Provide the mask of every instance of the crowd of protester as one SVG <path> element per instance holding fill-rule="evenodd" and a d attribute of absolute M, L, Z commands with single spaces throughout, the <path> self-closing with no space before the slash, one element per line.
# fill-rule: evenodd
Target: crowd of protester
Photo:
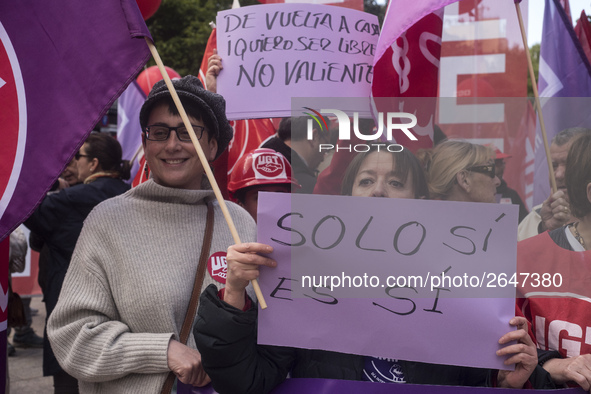
<path fill-rule="evenodd" d="M 144 155 L 152 177 L 132 190 L 121 180 L 129 177 L 129 164 L 121 159 L 121 146 L 110 136 L 92 133 L 76 154 L 56 193 L 49 194 L 26 222 L 43 251 L 42 286 L 48 319 L 44 342 L 44 374 L 53 376 L 56 393 L 170 392 L 177 381 L 198 387 L 211 383 L 219 393 L 267 393 L 289 377 L 379 381 L 380 370 L 396 371 L 390 382 L 424 384 L 548 389 L 572 385 L 591 390 L 591 347 L 578 332 L 587 330 L 588 302 L 564 293 L 550 300 L 525 292 L 516 301 L 516 315 L 507 322 L 513 329 L 496 341 L 503 346 L 497 353 L 513 370 L 494 370 L 422 363 L 392 358 L 386 360 L 326 351 L 259 345 L 256 340 L 258 307 L 250 281 L 259 277 L 259 266 L 275 267 L 283 262 L 270 259 L 271 246 L 255 242 L 258 193 L 264 191 L 291 193 L 316 193 L 330 185 L 333 194 L 372 198 L 382 197 L 497 204 L 500 196 L 520 206 L 518 258 L 519 270 L 532 271 L 538 259 L 584 267 L 591 259 L 591 130 L 577 128 L 561 131 L 552 142 L 550 152 L 559 189 L 529 213 L 516 192 L 503 180 L 504 160 L 510 158 L 496 148 L 446 138 L 431 149 L 415 153 L 405 148 L 398 153 L 375 149 L 345 157 L 333 152 L 329 160 L 319 146 L 331 140 L 331 132 L 314 127 L 312 139 L 307 139 L 307 117 L 284 118 L 275 135 L 256 150 L 245 153 L 235 165 L 227 186 L 233 202 L 226 203 L 241 242 L 236 245 L 191 139 L 164 81 L 155 85 L 141 108 L 140 119 Z M 215 77 L 221 70 L 221 58 L 215 54 L 210 60 L 208 91 L 193 75 L 172 81 L 208 161 L 216 160 L 227 147 L 233 133 L 225 114 L 225 100 L 215 92 Z M 320 177 L 318 167 L 326 159 L 332 162 Z M 362 127 L 371 132 L 372 123 L 365 122 Z M 580 340 L 565 339 L 563 331 Z"/>

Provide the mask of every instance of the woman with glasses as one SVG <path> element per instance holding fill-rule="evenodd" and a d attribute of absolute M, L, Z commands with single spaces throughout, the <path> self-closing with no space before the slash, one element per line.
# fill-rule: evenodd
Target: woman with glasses
<path fill-rule="evenodd" d="M 426 160 L 427 175 L 431 197 L 435 199 L 454 201 L 479 202 L 495 203 L 496 188 L 500 185 L 500 179 L 495 175 L 494 151 L 487 147 L 462 141 L 445 141 L 435 147 Z"/>
<path fill-rule="evenodd" d="M 49 249 L 49 258 L 47 262 L 43 292 L 47 319 L 51 316 L 57 303 L 64 279 L 77 241 L 81 232 L 83 223 L 93 208 L 103 201 L 126 192 L 130 187 L 122 180 L 130 177 L 130 163 L 122 159 L 122 152 L 120 144 L 111 135 L 98 133 L 90 135 L 74 157 L 78 171 L 78 179 L 81 183 L 64 189 L 57 193 L 48 195 L 25 223 L 28 228 L 46 243 Z M 63 371 L 55 357 L 46 335 L 44 335 L 43 372 L 45 376 L 53 376 L 54 380 L 55 393 L 67 393 L 78 392 L 78 381 Z"/>
<path fill-rule="evenodd" d="M 223 252 L 234 242 L 219 205 L 216 201 L 191 138 L 164 82 L 160 81 L 154 85 L 140 112 L 140 120 L 144 153 L 152 178 L 125 193 L 100 205 L 88 216 L 80 237 L 56 308 L 48 322 L 48 334 L 56 356 L 66 371 L 77 377 L 82 391 L 96 393 L 148 393 L 171 392 L 176 379 L 185 384 L 201 386 L 210 381 L 201 366 L 201 358 L 192 336 L 185 337 L 193 324 L 193 314 L 189 312 L 193 291 L 198 296 L 202 287 L 213 284 L 221 288 L 225 280 Z M 234 134 L 225 115 L 225 101 L 222 96 L 206 91 L 195 76 L 188 76 L 172 81 L 207 161 L 220 157 Z M 256 239 L 256 225 L 250 215 L 236 204 L 226 203 L 241 240 L 246 242 Z M 81 172 L 90 172 L 93 168 L 90 158 L 80 157 Z M 81 153 L 91 155 L 90 151 L 82 149 Z"/>

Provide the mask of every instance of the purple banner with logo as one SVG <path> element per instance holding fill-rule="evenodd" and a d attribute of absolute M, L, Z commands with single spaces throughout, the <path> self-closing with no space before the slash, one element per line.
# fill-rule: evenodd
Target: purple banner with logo
<path fill-rule="evenodd" d="M 3 0 L 0 4 L 0 111 L 3 140 L 0 149 L 0 239 L 4 238 L 30 214 L 90 132 L 114 101 L 134 78 L 150 56 L 144 37 L 151 37 L 134 0 L 104 0 L 92 2 L 73 0 L 63 1 L 19 0 Z"/>
<path fill-rule="evenodd" d="M 565 11 L 559 0 L 546 0 L 545 5 L 543 30 L 540 51 L 539 68 L 539 92 L 548 140 L 549 144 L 553 137 L 563 129 L 573 127 L 584 127 L 591 128 L 591 113 L 589 109 L 591 93 L 591 67 L 575 34 L 570 17 Z M 550 187 L 548 177 L 548 168 L 540 126 L 538 124 L 536 133 L 535 148 L 534 191 L 533 205 L 541 204 L 550 194 Z M 557 179 L 557 186 L 566 193 L 564 179 Z"/>
<path fill-rule="evenodd" d="M 304 393 L 325 394 L 356 394 L 360 393 L 371 394 L 390 394 L 394 391 L 399 394 L 421 394 L 427 392 L 433 394 L 460 394 L 464 393 L 489 394 L 497 394 L 500 392 L 498 388 L 476 387 L 442 386 L 407 384 L 399 384 L 394 387 L 391 385 L 397 383 L 379 383 L 359 381 L 336 380 L 330 379 L 315 379 L 306 378 L 302 379 L 287 379 L 270 393 L 275 394 L 300 394 Z M 203 388 L 190 387 L 181 383 L 177 388 L 177 394 L 213 394 L 218 393 L 209 385 Z M 550 390 L 544 391 L 547 392 L 561 394 L 583 394 L 587 392 L 579 388 L 569 388 L 571 389 Z M 512 389 L 503 389 L 502 393 L 522 393 L 526 390 Z"/>
<path fill-rule="evenodd" d="M 403 384 L 390 383 L 389 384 L 369 382 L 323 379 L 288 379 L 275 389 L 271 394 L 299 394 L 304 393 L 327 394 L 337 393 L 340 394 L 355 394 L 359 393 L 372 394 L 390 394 L 395 391 L 398 394 L 421 394 L 425 393 L 436 394 L 461 394 L 465 393 L 488 394 L 497 394 L 500 392 L 498 388 L 476 387 L 440 386 L 429 385 Z M 551 390 L 552 393 L 577 394 L 583 394 L 587 392 L 579 388 L 574 389 Z M 522 393 L 526 390 L 514 389 L 503 389 L 501 393 Z"/>

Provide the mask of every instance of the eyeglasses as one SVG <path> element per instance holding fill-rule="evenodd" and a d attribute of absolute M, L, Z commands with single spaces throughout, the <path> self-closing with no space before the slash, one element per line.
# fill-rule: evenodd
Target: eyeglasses
<path fill-rule="evenodd" d="M 82 157 L 91 157 L 90 155 L 80 154 L 78 151 L 74 156 L 75 159 L 78 160 Z"/>
<path fill-rule="evenodd" d="M 189 133 L 185 126 L 171 127 L 160 125 L 153 125 L 145 127 L 146 139 L 153 141 L 166 141 L 169 137 L 172 130 L 175 131 L 178 139 L 183 142 L 191 142 L 190 134 Z M 198 141 L 201 139 L 205 128 L 202 126 L 192 125 L 196 135 Z"/>
<path fill-rule="evenodd" d="M 495 168 L 495 164 L 491 164 L 487 165 L 483 165 L 470 167 L 465 170 L 467 170 L 473 172 L 475 172 L 485 174 L 492 178 L 496 177 Z"/>

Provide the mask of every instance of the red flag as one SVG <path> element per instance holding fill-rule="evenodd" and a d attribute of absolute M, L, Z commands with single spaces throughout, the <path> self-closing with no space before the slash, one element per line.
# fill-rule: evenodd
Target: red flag
<path fill-rule="evenodd" d="M 148 180 L 149 178 L 150 172 L 145 159 L 145 157 L 142 153 L 142 157 L 139 161 L 139 168 L 134 178 L 132 183 L 132 187 L 138 186 L 140 184 Z"/>
<path fill-rule="evenodd" d="M 515 5 L 511 2 L 499 2 L 495 0 L 483 0 L 471 10 L 461 2 L 446 8 L 446 22 L 443 36 L 439 82 L 439 112 L 437 123 L 448 137 L 465 139 L 478 144 L 488 144 L 513 157 L 506 161 L 506 168 L 503 177 L 510 187 L 516 190 L 525 202 L 532 189 L 533 143 L 535 134 L 531 134 L 536 119 L 531 119 L 526 99 L 520 99 L 527 95 L 527 65 L 525 51 L 521 42 L 519 25 L 515 21 Z M 481 109 L 495 103 L 497 112 Z M 489 118 L 471 116 L 478 113 L 486 114 Z M 475 0 L 467 1 L 475 5 Z"/>
<path fill-rule="evenodd" d="M 482 0 L 464 0 L 459 2 L 458 6 L 459 10 L 458 14 L 468 14 L 472 16 L 476 14 Z"/>
<path fill-rule="evenodd" d="M 417 141 L 405 140 L 397 142 L 414 151 L 421 148 L 431 148 L 433 143 L 433 121 L 436 109 L 434 100 L 396 100 L 396 108 L 383 108 L 387 104 L 375 99 L 381 97 L 409 98 L 428 97 L 437 97 L 439 61 L 441 50 L 441 43 L 443 8 L 422 18 L 397 39 L 391 46 L 387 48 L 382 57 L 375 64 L 372 86 L 372 94 L 375 104 L 375 109 L 380 112 L 393 112 L 399 110 L 416 115 L 418 123 L 413 130 L 418 139 Z M 403 108 L 399 107 L 398 103 L 403 103 Z"/>
<path fill-rule="evenodd" d="M 217 159 L 212 164 L 216 180 L 224 198 L 228 199 L 229 195 L 227 189 L 227 181 L 237 161 L 245 154 L 259 147 L 262 142 L 275 133 L 275 128 L 270 119 L 249 119 L 232 121 L 230 123 L 234 130 L 234 136 L 229 145 L 227 150 Z M 208 41 L 204 54 L 199 73 L 199 78 L 207 89 L 205 78 L 209 58 L 217 47 L 216 33 L 216 29 L 213 29 Z"/>
<path fill-rule="evenodd" d="M 443 8 L 422 18 L 397 39 L 394 44 L 387 48 L 381 58 L 376 62 L 373 73 L 372 89 L 374 118 L 377 118 L 377 112 L 397 112 L 402 111 L 416 115 L 418 123 L 413 132 L 417 137 L 418 141 L 412 141 L 404 136 L 397 142 L 413 151 L 423 148 L 430 148 L 433 144 L 433 123 L 436 107 L 438 69 L 440 56 Z M 335 152 L 329 166 L 319 176 L 314 192 L 318 194 L 340 194 L 340 187 L 345 170 L 356 153 L 345 150 Z M 431 99 L 417 99 L 422 97 Z"/>
<path fill-rule="evenodd" d="M 574 29 L 577 36 L 580 42 L 584 52 L 586 56 L 591 64 L 591 25 L 584 10 L 582 10 L 581 15 Z"/>

